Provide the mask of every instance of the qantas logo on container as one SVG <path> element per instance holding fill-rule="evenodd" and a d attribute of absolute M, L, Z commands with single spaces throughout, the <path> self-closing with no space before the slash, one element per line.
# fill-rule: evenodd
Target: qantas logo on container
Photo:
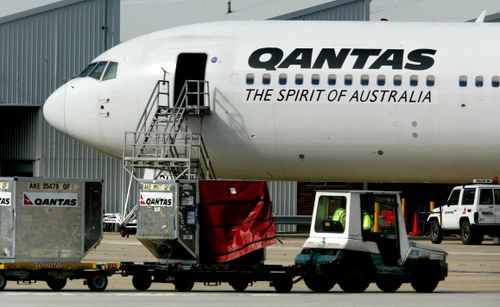
<path fill-rule="evenodd" d="M 43 206 L 46 207 L 78 207 L 78 193 L 59 193 L 29 192 L 25 192 L 23 196 L 23 202 L 24 206 L 28 206 L 39 207 Z"/>
<path fill-rule="evenodd" d="M 173 204 L 173 193 L 161 192 L 141 192 L 140 196 L 140 200 L 139 202 L 140 206 L 172 206 Z"/>
<path fill-rule="evenodd" d="M 10 192 L 0 192 L 0 206 L 11 206 L 12 201 L 11 194 Z"/>

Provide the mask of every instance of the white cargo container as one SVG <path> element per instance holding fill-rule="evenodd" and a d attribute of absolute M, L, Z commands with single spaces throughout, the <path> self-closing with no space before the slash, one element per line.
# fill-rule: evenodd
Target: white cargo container
<path fill-rule="evenodd" d="M 70 180 L 60 180 L 37 178 L 0 178 L 0 262 L 63 261 L 80 261 L 94 247 L 98 245 L 102 238 L 102 182 L 94 181 Z"/>

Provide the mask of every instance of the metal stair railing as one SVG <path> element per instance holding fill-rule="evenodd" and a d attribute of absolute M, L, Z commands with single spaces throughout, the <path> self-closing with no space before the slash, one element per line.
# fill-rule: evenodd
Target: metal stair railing
<path fill-rule="evenodd" d="M 176 179 L 185 178 L 191 179 L 198 178 L 215 178 L 215 173 L 206 148 L 200 133 L 182 132 L 184 118 L 189 115 L 202 115 L 208 113 L 209 109 L 208 104 L 210 100 L 209 91 L 209 82 L 202 80 L 186 80 L 178 97 L 172 106 L 169 96 L 169 83 L 165 80 L 159 80 L 156 84 L 140 119 L 135 132 L 126 132 L 123 153 L 123 166 L 124 172 L 122 180 L 123 188 L 127 187 L 126 196 L 123 200 L 122 217 L 122 225 L 126 224 L 132 218 L 137 207 L 137 202 L 133 205 L 130 211 L 127 210 L 133 188 L 133 181 L 137 182 L 139 169 L 153 169 L 158 176 L 164 172 L 168 173 Z M 167 103 L 163 107 L 160 103 L 163 95 L 167 97 Z M 125 184 L 127 175 L 129 177 L 128 184 Z"/>
<path fill-rule="evenodd" d="M 154 88 L 149 98 L 145 108 L 140 118 L 135 131 L 140 132 L 146 131 L 148 127 L 147 125 L 148 121 L 153 113 L 153 111 L 156 115 L 160 107 L 160 98 L 162 95 L 166 95 L 167 103 L 166 107 L 168 107 L 168 103 L 170 101 L 169 96 L 170 96 L 169 89 L 169 81 L 163 80 L 158 80 L 156 83 Z M 166 90 L 167 91 L 161 91 Z"/>

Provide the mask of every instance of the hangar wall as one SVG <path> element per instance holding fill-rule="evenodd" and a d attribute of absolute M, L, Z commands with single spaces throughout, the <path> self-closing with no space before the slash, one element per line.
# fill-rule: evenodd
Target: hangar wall
<path fill-rule="evenodd" d="M 41 106 L 53 90 L 77 74 L 96 56 L 119 42 L 120 26 L 120 0 L 65 0 L 9 16 L 0 19 L 0 99 L 0 176 L 27 176 L 105 179 L 105 211 L 114 212 L 118 211 L 121 194 L 120 185 L 121 161 L 107 156 L 65 136 L 49 126 L 43 117 Z"/>
<path fill-rule="evenodd" d="M 337 0 L 324 4 L 315 6 L 302 10 L 274 17 L 269 19 L 290 20 L 347 20 L 368 21 L 370 18 L 370 0 Z"/>

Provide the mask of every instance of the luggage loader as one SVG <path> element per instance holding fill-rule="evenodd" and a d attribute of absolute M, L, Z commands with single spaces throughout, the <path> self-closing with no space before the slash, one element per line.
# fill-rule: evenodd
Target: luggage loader
<path fill-rule="evenodd" d="M 308 288 L 316 292 L 327 292 L 337 284 L 346 292 L 362 292 L 374 281 L 383 292 L 394 292 L 404 283 L 410 283 L 417 292 L 432 292 L 447 275 L 446 251 L 435 248 L 427 247 L 408 240 L 398 192 L 374 191 L 356 191 L 334 192 L 323 191 L 316 194 L 313 218 L 309 237 L 306 241 L 301 252 L 295 259 L 296 266 L 306 266 L 303 278 Z M 334 221 L 333 217 L 337 208 L 345 208 L 345 223 Z"/>

